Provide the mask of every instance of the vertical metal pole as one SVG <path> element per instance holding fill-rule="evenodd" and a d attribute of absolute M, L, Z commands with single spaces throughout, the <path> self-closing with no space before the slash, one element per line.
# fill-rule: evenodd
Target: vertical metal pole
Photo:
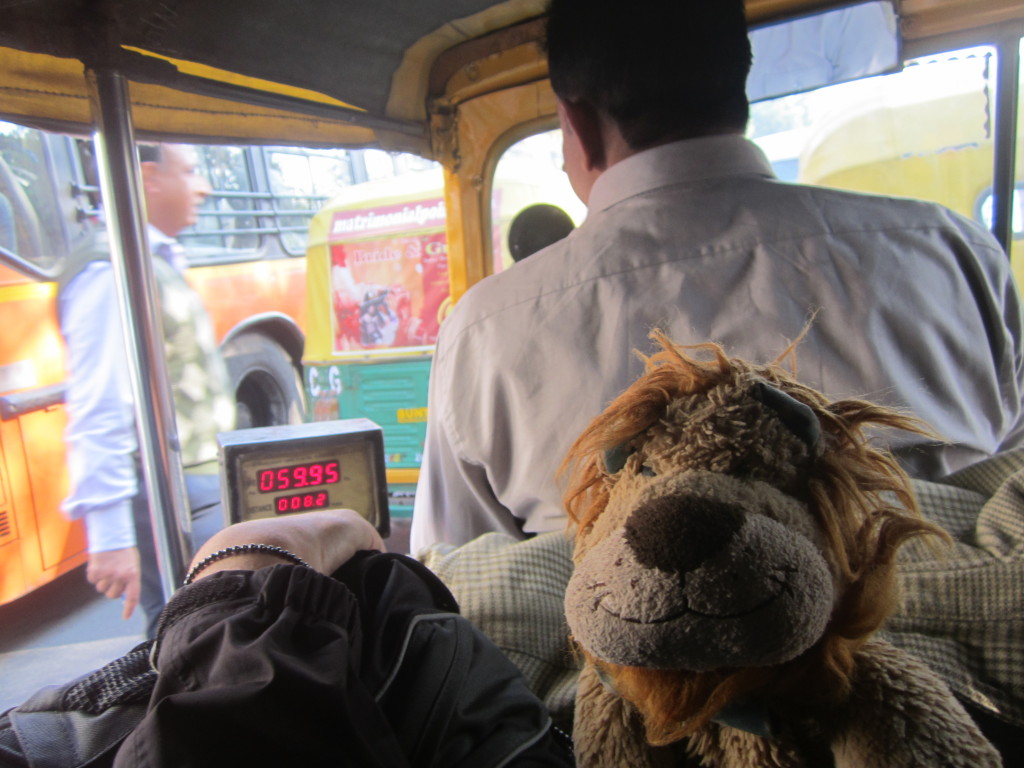
<path fill-rule="evenodd" d="M 163 342 L 162 324 L 156 303 L 156 282 L 146 234 L 140 170 L 135 145 L 127 83 L 121 73 L 99 68 L 86 73 L 92 86 L 94 115 L 98 128 L 96 147 L 113 270 L 126 341 L 145 486 L 147 490 L 163 591 L 167 600 L 184 577 L 186 563 L 191 557 L 190 517 Z"/>
<path fill-rule="evenodd" d="M 1020 36 L 1016 35 L 1001 37 L 997 54 L 997 99 L 994 138 L 993 219 L 992 232 L 1009 256 L 1013 240 L 1013 220 L 1015 177 L 1015 164 L 1018 106 L 1020 86 Z"/>

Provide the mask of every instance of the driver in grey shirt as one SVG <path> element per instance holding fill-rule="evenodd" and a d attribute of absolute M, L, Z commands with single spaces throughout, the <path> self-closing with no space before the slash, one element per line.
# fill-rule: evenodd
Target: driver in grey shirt
<path fill-rule="evenodd" d="M 909 410 L 929 423 L 948 443 L 908 434 L 894 435 L 891 445 L 910 474 L 932 480 L 1020 443 L 1024 378 L 1021 307 L 1008 259 L 989 232 L 935 204 L 870 196 L 778 182 L 761 150 L 742 137 L 748 114 L 744 83 L 751 59 L 741 1 L 623 5 L 608 1 L 553 0 L 549 25 L 549 67 L 563 133 L 566 172 L 589 212 L 586 221 L 568 237 L 469 290 L 442 326 L 431 379 L 427 439 L 412 528 L 412 551 L 436 542 L 463 543 L 489 530 L 523 535 L 565 527 L 565 518 L 555 474 L 569 445 L 588 422 L 642 371 L 631 350 L 649 350 L 648 332 L 658 326 L 679 344 L 719 341 L 729 353 L 762 363 L 775 358 L 815 318 L 795 355 L 800 379 L 834 398 L 861 397 Z"/>

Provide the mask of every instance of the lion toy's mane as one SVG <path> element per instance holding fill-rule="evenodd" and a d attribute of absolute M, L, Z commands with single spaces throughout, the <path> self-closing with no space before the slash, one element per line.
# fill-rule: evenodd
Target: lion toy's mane
<path fill-rule="evenodd" d="M 715 344 L 681 348 L 655 330 L 659 351 L 645 359 L 645 373 L 606 408 L 576 440 L 562 468 L 569 478 L 565 504 L 576 532 L 574 575 L 566 594 L 566 616 L 584 663 L 577 698 L 575 736 L 579 766 L 806 766 L 828 758 L 838 766 L 998 766 L 1000 759 L 941 681 L 923 665 L 873 636 L 898 604 L 895 555 L 902 543 L 915 536 L 946 536 L 920 516 L 908 479 L 893 457 L 873 443 L 881 428 L 928 432 L 923 424 L 896 411 L 861 400 L 832 400 L 799 382 L 782 367 L 795 345 L 771 364 L 757 365 L 729 357 Z"/>

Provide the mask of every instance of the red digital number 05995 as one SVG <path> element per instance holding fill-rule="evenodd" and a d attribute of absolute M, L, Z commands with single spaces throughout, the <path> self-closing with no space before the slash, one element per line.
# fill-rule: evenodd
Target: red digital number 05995
<path fill-rule="evenodd" d="M 340 478 L 340 469 L 339 462 L 335 460 L 271 468 L 260 470 L 258 474 L 258 490 L 262 493 L 337 483 Z"/>

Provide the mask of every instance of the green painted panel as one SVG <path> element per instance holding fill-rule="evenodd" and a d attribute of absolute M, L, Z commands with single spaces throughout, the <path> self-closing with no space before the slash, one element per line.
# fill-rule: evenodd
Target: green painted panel
<path fill-rule="evenodd" d="M 411 469 L 420 467 L 425 436 L 427 399 L 430 365 L 430 358 L 413 359 L 382 362 L 343 363 L 306 367 L 306 388 L 314 420 L 364 417 L 370 419 L 383 428 L 386 464 L 389 469 Z"/>

